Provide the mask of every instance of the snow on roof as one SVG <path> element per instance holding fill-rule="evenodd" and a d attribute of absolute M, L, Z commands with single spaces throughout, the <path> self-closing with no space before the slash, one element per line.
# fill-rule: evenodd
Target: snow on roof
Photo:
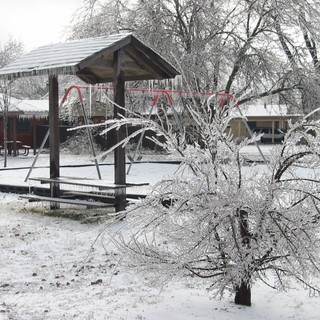
<path fill-rule="evenodd" d="M 77 64 L 89 56 L 106 48 L 128 36 L 128 34 L 117 34 L 115 35 L 98 37 L 96 38 L 90 38 L 65 42 L 51 45 L 43 46 L 33 50 L 19 59 L 1 69 L 1 75 L 15 74 L 17 75 L 27 73 L 31 75 L 36 74 L 47 73 L 48 69 L 54 71 L 52 72 L 59 71 L 56 73 L 75 74 L 77 70 Z"/>
<path fill-rule="evenodd" d="M 242 114 L 246 117 L 283 117 L 292 116 L 295 114 L 290 114 L 287 106 L 286 105 L 266 104 L 255 104 L 253 105 L 240 105 L 239 107 L 241 110 Z"/>
<path fill-rule="evenodd" d="M 154 51 L 145 45 L 130 33 L 120 33 L 106 36 L 76 40 L 41 47 L 34 50 L 6 66 L 0 69 L 0 76 L 5 77 L 9 79 L 43 74 L 67 74 L 76 75 L 81 79 L 88 83 L 99 83 L 112 82 L 114 78 L 114 53 L 122 48 L 121 55 L 121 59 L 126 81 L 137 80 L 160 79 L 173 78 L 180 73 L 169 63 Z"/>
<path fill-rule="evenodd" d="M 19 116 L 24 117 L 34 117 L 41 118 L 46 117 L 48 116 L 49 106 L 49 101 L 47 100 L 23 100 L 17 99 L 13 97 L 9 97 L 9 106 L 8 110 L 9 114 L 12 113 L 17 113 Z M 3 113 L 4 107 L 3 95 L 1 93 L 0 96 L 0 107 L 1 113 Z"/>

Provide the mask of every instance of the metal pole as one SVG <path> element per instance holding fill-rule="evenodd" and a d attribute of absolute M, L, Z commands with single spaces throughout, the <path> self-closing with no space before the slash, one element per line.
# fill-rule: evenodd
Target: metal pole
<path fill-rule="evenodd" d="M 141 134 L 136 148 L 132 159 L 131 160 L 127 171 L 127 175 L 129 175 L 131 168 L 135 160 L 139 150 L 142 143 L 143 138 L 146 130 L 143 130 L 143 132 Z M 150 119 L 152 114 L 153 108 L 154 107 L 152 104 L 152 106 L 149 113 L 148 117 L 148 121 Z"/>
<path fill-rule="evenodd" d="M 93 155 L 96 168 L 98 176 L 99 179 L 103 179 L 101 177 L 101 173 L 99 167 L 98 162 L 96 158 L 96 155 L 93 142 L 93 138 L 89 127 L 87 126 L 87 132 L 91 149 L 92 155 Z M 84 118 L 85 125 L 87 125 L 89 124 L 88 118 L 87 118 L 85 110 L 83 101 L 81 99 L 81 106 Z"/>
<path fill-rule="evenodd" d="M 33 162 L 25 179 L 24 182 L 28 182 L 27 181 L 29 178 L 34 167 L 41 152 L 42 151 L 45 144 L 49 136 L 50 130 L 49 128 L 44 138 L 36 156 L 33 161 Z"/>
<path fill-rule="evenodd" d="M 237 108 L 239 112 L 242 117 L 242 120 L 251 137 L 252 137 L 252 132 L 247 122 L 244 118 L 243 114 L 240 108 L 239 107 Z M 257 141 L 254 142 L 265 164 L 266 162 L 267 164 L 267 161 L 260 147 L 257 142 Z"/>

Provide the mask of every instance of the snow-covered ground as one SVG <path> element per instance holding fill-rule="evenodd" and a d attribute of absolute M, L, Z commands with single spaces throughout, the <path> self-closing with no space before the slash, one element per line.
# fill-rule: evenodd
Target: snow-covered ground
<path fill-rule="evenodd" d="M 32 320 L 43 319 L 170 319 L 225 319 L 232 320 L 257 319 L 261 320 L 272 319 L 320 319 L 320 309 L 319 298 L 309 297 L 307 292 L 294 285 L 290 292 L 278 292 L 260 283 L 253 287 L 253 307 L 240 307 L 233 304 L 233 297 L 226 296 L 221 300 L 213 298 L 206 290 L 206 283 L 194 278 L 188 278 L 174 282 L 162 288 L 153 287 L 144 279 L 117 265 L 119 258 L 116 252 L 100 234 L 105 227 L 103 222 L 86 223 L 82 220 L 72 220 L 55 216 L 51 217 L 45 214 L 49 208 L 44 204 L 32 203 L 19 199 L 19 195 L 0 193 L 0 244 L 1 250 L 0 269 L 0 319 Z M 128 180 L 132 182 L 148 182 L 153 184 L 164 176 L 172 173 L 177 169 L 177 165 L 164 163 L 160 164 L 144 163 L 133 165 Z M 15 185 L 35 185 L 33 181 L 23 182 L 34 157 L 30 155 L 26 157 L 8 158 L 8 168 L 0 171 L 0 184 L 9 183 Z M 84 177 L 97 177 L 95 166 L 61 167 L 61 175 Z M 61 165 L 93 164 L 92 158 L 85 156 L 62 155 Z M 48 154 L 42 154 L 30 176 L 48 176 Z M 113 168 L 109 165 L 102 165 L 101 172 L 103 179 L 113 180 Z M 250 158 L 260 158 L 255 146 L 250 146 L 243 151 Z M 266 156 L 271 153 L 267 146 L 262 146 Z M 144 156 L 143 160 L 149 160 L 153 157 Z M 148 192 L 148 188 L 144 187 L 141 191 Z M 86 211 L 77 208 L 77 212 Z"/>

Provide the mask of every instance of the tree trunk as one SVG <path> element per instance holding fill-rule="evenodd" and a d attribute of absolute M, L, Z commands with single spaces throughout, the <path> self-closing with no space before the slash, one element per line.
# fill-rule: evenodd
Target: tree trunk
<path fill-rule="evenodd" d="M 240 286 L 236 288 L 235 300 L 234 300 L 236 305 L 237 304 L 247 306 L 251 306 L 251 289 L 250 285 L 245 284 L 247 283 L 242 282 Z"/>
<path fill-rule="evenodd" d="M 4 106 L 3 115 L 3 138 L 4 156 L 4 167 L 7 167 L 7 163 L 8 143 L 7 145 L 8 137 L 8 115 L 9 103 L 10 103 L 8 95 L 8 91 L 7 87 L 4 88 L 3 97 Z"/>
<path fill-rule="evenodd" d="M 251 306 L 251 288 L 249 283 L 245 282 L 242 279 L 241 285 L 236 287 L 235 302 L 235 304 L 238 304 L 247 306 Z M 240 232 L 242 241 L 242 245 L 245 247 L 250 248 L 250 236 L 248 218 L 248 212 L 245 210 L 241 209 L 239 210 L 240 228 Z M 247 271 L 246 278 L 249 279 L 251 278 L 249 269 Z"/>

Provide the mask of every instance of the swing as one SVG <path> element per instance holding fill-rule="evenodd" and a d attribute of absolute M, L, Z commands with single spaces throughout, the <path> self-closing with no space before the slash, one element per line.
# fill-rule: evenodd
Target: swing
<path fill-rule="evenodd" d="M 127 155 L 127 156 L 130 162 L 130 164 L 127 171 L 127 175 L 128 175 L 131 169 L 133 163 L 136 162 L 141 161 L 143 155 L 139 154 L 139 150 L 142 144 L 143 139 L 145 131 L 143 131 L 140 136 L 137 146 L 132 156 L 129 151 Z M 143 94 L 142 105 L 142 110 L 146 110 L 146 102 L 147 96 L 144 89 L 144 91 L 141 93 Z M 129 90 L 128 98 L 129 97 L 130 104 L 133 105 L 133 100 Z M 148 118 L 149 120 L 151 117 L 152 109 L 152 107 L 149 113 Z"/>
<path fill-rule="evenodd" d="M 88 125 L 89 123 L 86 113 L 83 100 L 83 97 L 79 88 L 80 87 L 74 86 L 72 86 L 67 89 L 60 103 L 60 108 L 65 102 L 71 90 L 76 89 L 80 102 L 81 108 L 83 115 L 85 125 Z M 94 159 L 98 177 L 100 180 L 102 179 L 99 166 L 96 155 L 93 142 L 93 139 L 91 131 L 89 127 L 87 127 L 87 133 L 90 145 L 90 150 Z M 28 181 L 28 180 L 35 165 L 39 156 L 42 151 L 45 144 L 49 136 L 49 130 L 50 132 L 49 128 L 44 138 L 36 156 L 34 160 L 24 181 L 24 182 Z"/>

